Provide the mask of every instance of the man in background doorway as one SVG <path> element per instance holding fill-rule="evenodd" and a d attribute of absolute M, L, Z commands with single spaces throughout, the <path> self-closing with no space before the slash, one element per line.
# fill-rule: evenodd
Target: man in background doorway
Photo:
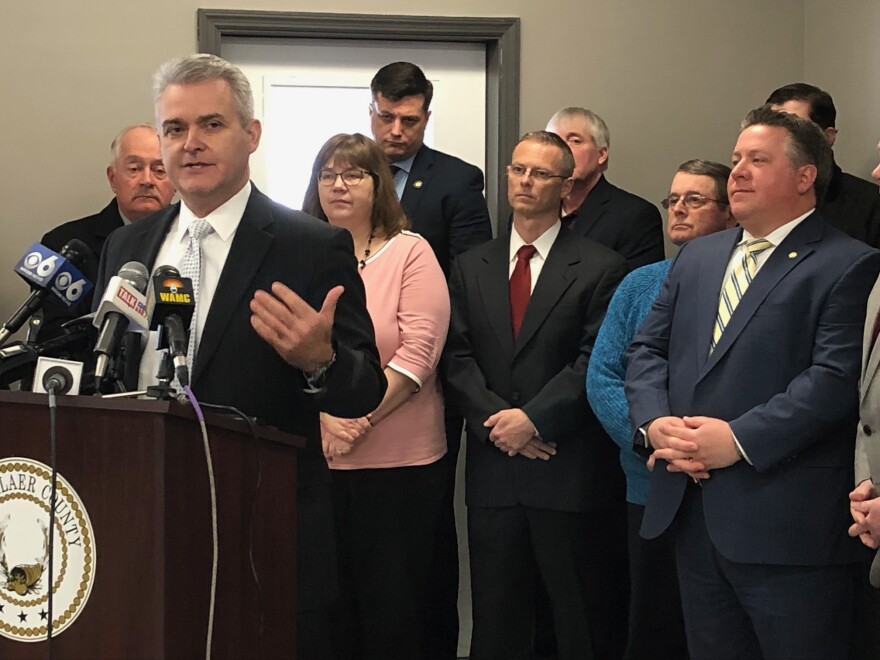
<path fill-rule="evenodd" d="M 371 82 L 372 101 L 369 110 L 374 139 L 387 157 L 394 179 L 397 195 L 414 231 L 427 238 L 447 278 L 453 260 L 460 254 L 492 238 L 491 222 L 483 193 L 484 177 L 480 169 L 453 156 L 433 149 L 423 144 L 434 87 L 417 65 L 407 62 L 395 62 L 380 68 Z M 447 455 L 442 459 L 446 464 L 446 494 L 437 534 L 432 602 L 434 609 L 432 619 L 435 623 L 437 658 L 456 658 L 459 627 L 457 608 L 458 596 L 458 545 L 453 507 L 456 465 L 461 441 L 462 416 L 446 404 Z"/>

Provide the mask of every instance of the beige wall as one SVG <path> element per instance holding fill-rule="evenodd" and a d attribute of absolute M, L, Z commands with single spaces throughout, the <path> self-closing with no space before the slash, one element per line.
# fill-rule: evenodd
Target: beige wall
<path fill-rule="evenodd" d="M 802 78 L 804 67 L 805 0 L 702 0 L 618 0 L 614 1 L 446 0 L 442 12 L 448 15 L 518 16 L 522 19 L 521 130 L 541 128 L 556 108 L 571 104 L 589 106 L 604 117 L 612 130 L 611 180 L 655 202 L 663 197 L 675 165 L 695 156 L 727 161 L 741 117 L 777 85 Z M 196 44 L 196 9 L 204 4 L 195 0 L 152 0 L 148 2 L 31 0 L 5 3 L 0 13 L 0 56 L 3 62 L 2 145 L 3 175 L 0 179 L 0 217 L 4 230 L 0 250 L 0 313 L 4 320 L 27 292 L 10 271 L 24 248 L 57 223 L 99 210 L 111 196 L 104 177 L 109 141 L 121 125 L 150 118 L 149 77 L 156 66 L 167 58 L 193 51 Z M 212 0 L 211 8 L 382 13 L 402 13 L 404 6 L 389 0 L 302 0 L 298 3 L 269 0 Z M 441 11 L 436 1 L 412 0 L 404 9 L 410 13 L 430 15 Z M 808 19 L 824 20 L 824 13 L 809 3 Z M 859 9 L 877 16 L 870 0 L 863 1 Z M 857 104 L 848 101 L 850 122 Z M 843 25 L 836 36 L 845 41 Z"/>
<path fill-rule="evenodd" d="M 833 97 L 837 111 L 838 136 L 834 148 L 836 159 L 844 170 L 867 179 L 878 161 L 877 143 L 880 138 L 880 21 L 880 4 L 875 0 L 845 0 L 841 2 L 828 2 L 824 0 L 806 0 L 804 79 L 828 91 Z"/>

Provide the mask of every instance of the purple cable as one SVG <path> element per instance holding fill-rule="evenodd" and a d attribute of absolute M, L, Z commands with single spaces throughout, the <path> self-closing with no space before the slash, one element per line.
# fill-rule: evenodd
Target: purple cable
<path fill-rule="evenodd" d="M 194 409 L 200 422 L 204 422 L 204 417 L 201 409 L 198 402 L 189 385 L 186 385 L 183 389 L 186 395 Z"/>

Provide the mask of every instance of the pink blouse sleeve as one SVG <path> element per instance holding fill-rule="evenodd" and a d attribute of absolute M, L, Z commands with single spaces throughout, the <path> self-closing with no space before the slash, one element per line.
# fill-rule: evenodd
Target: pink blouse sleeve
<path fill-rule="evenodd" d="M 402 342 L 387 365 L 414 380 L 420 386 L 435 371 L 446 340 L 450 315 L 450 301 L 445 277 L 428 242 L 421 238 L 408 253 L 404 267 L 397 316 Z"/>

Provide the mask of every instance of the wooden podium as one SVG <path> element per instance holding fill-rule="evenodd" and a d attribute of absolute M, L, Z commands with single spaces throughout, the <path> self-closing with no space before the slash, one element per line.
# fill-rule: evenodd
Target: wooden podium
<path fill-rule="evenodd" d="M 59 396 L 57 412 L 57 470 L 81 497 L 94 529 L 95 575 L 91 596 L 77 619 L 52 640 L 55 659 L 73 658 L 205 658 L 212 559 L 210 492 L 201 432 L 193 409 L 175 402 Z M 292 658 L 295 654 L 296 590 L 296 461 L 304 440 L 269 428 L 259 428 L 256 440 L 246 423 L 205 411 L 215 475 L 218 513 L 219 558 L 212 652 L 212 658 Z M 48 396 L 21 392 L 0 392 L 0 458 L 24 457 L 50 465 Z M 47 658 L 47 641 L 19 642 L 0 636 L 0 658 Z M 254 578 L 250 561 L 251 553 L 259 582 Z"/>

